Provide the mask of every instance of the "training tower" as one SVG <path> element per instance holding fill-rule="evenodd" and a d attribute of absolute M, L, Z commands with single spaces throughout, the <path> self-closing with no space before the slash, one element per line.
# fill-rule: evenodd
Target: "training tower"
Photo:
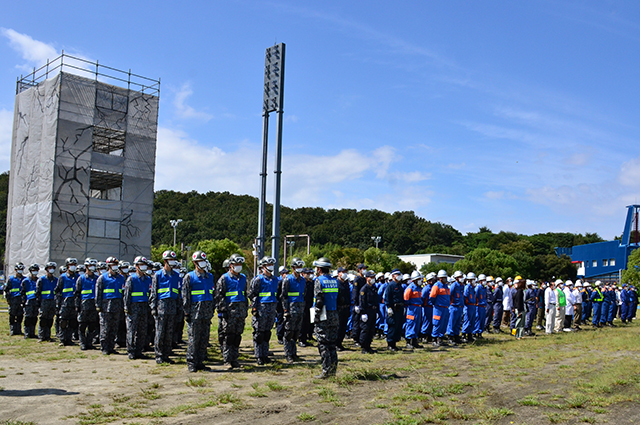
<path fill-rule="evenodd" d="M 51 260 L 61 264 L 66 257 L 76 257 L 81 261 L 88 256 L 103 260 L 111 254 L 131 262 L 136 255 L 150 255 L 157 126 L 160 81 L 151 79 L 70 56 L 64 54 L 27 76 L 18 79 L 14 115 L 8 201 L 5 270 L 12 271 L 14 262 L 22 261 L 27 265 Z"/>

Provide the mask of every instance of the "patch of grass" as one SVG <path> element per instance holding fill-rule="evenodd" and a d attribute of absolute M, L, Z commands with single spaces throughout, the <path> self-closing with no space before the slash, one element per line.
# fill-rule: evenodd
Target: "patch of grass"
<path fill-rule="evenodd" d="M 328 387 L 322 387 L 318 390 L 318 394 L 321 398 L 321 402 L 328 403 L 332 403 L 336 406 L 342 406 L 343 404 L 339 399 L 337 395 L 334 390 Z"/>
<path fill-rule="evenodd" d="M 122 403 L 127 401 L 131 398 L 129 396 L 118 394 L 114 394 L 112 397 L 113 401 L 116 403 Z"/>
<path fill-rule="evenodd" d="M 279 391 L 283 391 L 287 389 L 287 387 L 282 385 L 279 383 L 275 381 L 269 381 L 265 383 L 265 384 L 269 390 L 277 392 Z"/>
<path fill-rule="evenodd" d="M 297 419 L 302 422 L 307 422 L 312 421 L 316 419 L 315 415 L 314 415 L 304 412 L 297 416 Z"/>
<path fill-rule="evenodd" d="M 546 415 L 552 424 L 565 422 L 569 420 L 570 416 L 566 414 L 556 413 L 546 413 Z"/>
<path fill-rule="evenodd" d="M 537 397 L 530 395 L 518 400 L 518 404 L 525 406 L 539 406 L 542 404 Z"/>
<path fill-rule="evenodd" d="M 22 421 L 10 420 L 7 420 L 0 423 L 0 425 L 37 425 L 36 423 L 31 421 L 27 422 Z"/>
<path fill-rule="evenodd" d="M 484 419 L 492 421 L 496 421 L 504 417 L 515 414 L 512 410 L 505 408 L 490 408 L 486 410 L 481 412 L 477 415 L 482 419 Z"/>
<path fill-rule="evenodd" d="M 579 421 L 592 424 L 594 424 L 598 421 L 593 417 L 588 417 L 586 416 L 579 419 L 581 420 Z"/>
<path fill-rule="evenodd" d="M 148 400 L 155 400 L 161 398 L 161 397 L 157 392 L 156 390 L 150 389 L 141 389 L 141 391 L 142 397 Z"/>
<path fill-rule="evenodd" d="M 460 374 L 457 372 L 452 372 L 448 373 L 445 373 L 444 377 L 456 377 Z"/>
<path fill-rule="evenodd" d="M 590 400 L 591 399 L 587 396 L 582 394 L 576 394 L 568 399 L 566 402 L 567 407 L 572 408 L 583 408 Z"/>
<path fill-rule="evenodd" d="M 259 383 L 256 382 L 251 385 L 254 390 L 253 392 L 248 393 L 249 396 L 254 397 L 267 397 L 267 395 L 265 391 L 261 388 Z"/>
<path fill-rule="evenodd" d="M 208 385 L 208 384 L 207 380 L 203 377 L 198 378 L 190 377 L 186 383 L 185 384 L 190 387 L 204 387 Z"/>

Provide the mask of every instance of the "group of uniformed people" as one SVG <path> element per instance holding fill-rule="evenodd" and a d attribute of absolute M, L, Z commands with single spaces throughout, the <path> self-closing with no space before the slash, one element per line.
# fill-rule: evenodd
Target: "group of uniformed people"
<path fill-rule="evenodd" d="M 82 264 L 70 257 L 58 271 L 55 262 L 47 263 L 41 276 L 39 264 L 31 264 L 26 275 L 23 263 L 15 264 L 15 274 L 9 278 L 4 292 L 9 304 L 10 335 L 20 335 L 24 318 L 24 338 L 36 338 L 35 326 L 39 323 L 37 337 L 42 341 L 50 340 L 53 323 L 62 346 L 78 339 L 82 350 L 92 349 L 97 340 L 104 355 L 114 354 L 116 344 L 126 348 L 130 359 L 146 358 L 144 352 L 152 341 L 157 363 L 172 363 L 173 350 L 181 341 L 185 321 L 188 337 L 186 359 L 189 371 L 206 370 L 205 361 L 210 338 L 211 321 L 216 310 L 219 319 L 218 338 L 224 362 L 230 369 L 239 368 L 239 349 L 247 315 L 251 310 L 254 354 L 258 365 L 269 363 L 269 346 L 274 325 L 288 363 L 298 362 L 297 346 L 308 346 L 313 328 L 322 362 L 321 379 L 334 375 L 337 368 L 337 351 L 345 350 L 343 343 L 348 335 L 365 354 L 375 353 L 371 346 L 374 336 L 386 338 L 389 351 L 399 351 L 397 344 L 404 336 L 407 349 L 423 348 L 419 342 L 429 342 L 436 346 L 473 342 L 487 331 L 499 333 L 503 324 L 509 327 L 517 339 L 533 335 L 532 328 L 537 319 L 537 329 L 546 329 L 547 333 L 576 330 L 593 315 L 593 326 L 611 326 L 617 313 L 624 324 L 635 318 L 638 301 L 637 289 L 626 284 L 619 288 L 596 281 L 592 290 L 589 282 L 560 280 L 541 284 L 519 277 L 506 279 L 457 271 L 450 277 L 445 270 L 423 276 L 418 270 L 409 275 L 395 269 L 387 273 L 374 273 L 360 263 L 355 274 L 341 267 L 331 273 L 331 262 L 325 257 L 313 262 L 314 270 L 306 268 L 304 260 L 293 258 L 290 270 L 283 266 L 275 273 L 276 259 L 267 256 L 258 261 L 259 272 L 249 283 L 242 272 L 245 259 L 236 253 L 222 263 L 226 271 L 215 283 L 206 253 L 197 250 L 192 257 L 194 271 L 183 269 L 172 250 L 162 254 L 163 264 L 151 262 L 139 255 L 132 264 L 110 257 L 103 263 L 89 257 Z"/>

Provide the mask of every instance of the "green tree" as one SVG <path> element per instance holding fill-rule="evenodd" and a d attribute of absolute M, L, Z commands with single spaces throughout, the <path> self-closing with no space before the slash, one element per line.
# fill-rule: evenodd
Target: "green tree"
<path fill-rule="evenodd" d="M 222 267 L 223 261 L 235 253 L 242 255 L 244 255 L 244 253 L 236 243 L 226 238 L 221 240 L 205 240 L 198 242 L 194 251 L 199 250 L 203 251 L 207 255 L 207 259 L 210 261 L 213 272 L 218 276 L 224 273 L 225 271 Z M 252 264 L 247 262 L 245 257 L 243 273 L 252 273 Z"/>
<path fill-rule="evenodd" d="M 474 272 L 478 274 L 482 273 L 496 277 L 500 276 L 504 278 L 508 277 L 512 277 L 519 273 L 517 261 L 511 256 L 503 253 L 499 251 L 488 248 L 477 248 L 466 255 L 464 259 L 455 263 L 455 270 L 461 270 L 463 273 Z"/>
<path fill-rule="evenodd" d="M 440 270 L 445 270 L 450 277 L 455 271 L 455 264 L 442 262 L 443 263 L 439 263 L 431 262 L 423 265 L 420 270 L 423 275 L 425 275 L 431 272 L 437 273 Z"/>
<path fill-rule="evenodd" d="M 636 286 L 640 284 L 640 249 L 634 249 L 629 256 L 627 262 L 627 269 L 623 270 L 621 278 L 623 283 L 630 283 Z"/>

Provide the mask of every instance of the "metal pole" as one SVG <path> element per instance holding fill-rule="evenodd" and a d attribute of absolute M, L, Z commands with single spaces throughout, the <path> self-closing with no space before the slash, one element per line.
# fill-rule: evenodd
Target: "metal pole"
<path fill-rule="evenodd" d="M 265 245 L 266 210 L 266 195 L 267 173 L 268 141 L 268 137 L 269 115 L 267 111 L 263 109 L 263 128 L 262 143 L 263 147 L 262 158 L 261 185 L 261 189 L 259 202 L 258 221 L 258 233 L 256 250 L 257 252 L 257 259 L 264 257 Z"/>
<path fill-rule="evenodd" d="M 177 229 L 177 225 L 175 226 L 173 226 L 174 231 L 173 246 L 174 248 L 176 245 L 176 237 Z"/>
<path fill-rule="evenodd" d="M 279 83 L 279 99 L 277 113 L 276 135 L 277 143 L 276 149 L 275 182 L 275 199 L 273 208 L 272 239 L 272 257 L 276 259 L 275 269 L 278 270 L 278 264 L 280 241 L 280 211 L 281 189 L 281 184 L 282 144 L 283 109 L 284 95 L 284 80 L 285 58 L 285 44 L 282 42 L 280 54 L 281 63 Z"/>

